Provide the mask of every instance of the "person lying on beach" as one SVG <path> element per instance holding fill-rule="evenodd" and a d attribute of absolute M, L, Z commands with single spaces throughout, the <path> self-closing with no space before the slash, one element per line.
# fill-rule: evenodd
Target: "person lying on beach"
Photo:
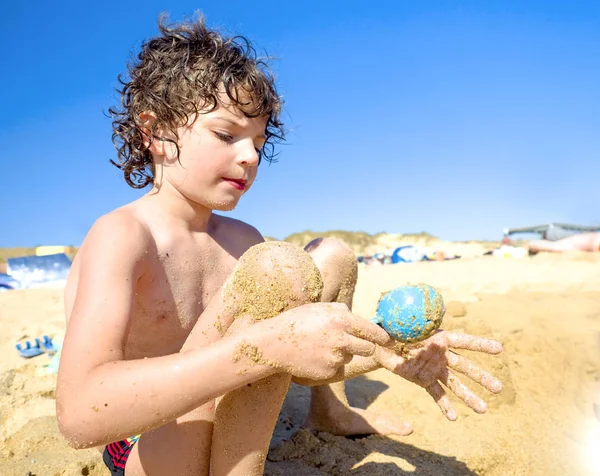
<path fill-rule="evenodd" d="M 533 254 L 543 251 L 550 252 L 584 251 L 589 252 L 600 252 L 600 232 L 586 232 L 572 235 L 555 241 L 545 240 L 533 240 L 528 242 L 527 246 L 530 253 Z"/>
<path fill-rule="evenodd" d="M 262 475 L 271 436 L 290 381 L 313 387 L 308 427 L 343 435 L 374 433 L 408 435 L 412 427 L 394 416 L 349 407 L 342 381 L 383 367 L 425 388 L 451 421 L 458 417 L 442 384 L 478 413 L 486 412 L 486 403 L 462 383 L 455 372 L 463 373 L 492 392 L 500 392 L 501 382 L 452 350 L 461 349 L 497 354 L 503 349 L 498 341 L 444 331 L 409 349 L 396 350 L 389 336 L 378 326 L 349 312 L 357 277 L 357 260 L 349 247 L 333 239 L 317 239 L 303 249 L 284 242 L 265 242 L 261 234 L 248 224 L 213 212 L 233 210 L 254 183 L 261 160 L 270 160 L 274 144 L 284 136 L 279 118 L 281 103 L 271 75 L 244 38 L 226 38 L 207 28 L 201 18 L 172 25 L 159 21 L 159 35 L 146 42 L 123 82 L 121 106 L 113 109 L 113 139 L 119 151 L 118 166 L 129 186 L 151 188 L 146 195 L 96 220 L 74 260 L 65 291 L 66 330 L 56 390 L 58 427 L 74 448 L 104 447 L 104 461 L 114 475 Z"/>

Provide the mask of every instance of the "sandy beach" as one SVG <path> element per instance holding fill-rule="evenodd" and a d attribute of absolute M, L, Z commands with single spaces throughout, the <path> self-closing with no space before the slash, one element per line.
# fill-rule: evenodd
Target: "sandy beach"
<path fill-rule="evenodd" d="M 440 289 L 450 309 L 464 307 L 466 314 L 457 318 L 447 313 L 442 328 L 496 338 L 505 344 L 501 356 L 473 356 L 482 365 L 503 381 L 504 391 L 495 397 L 478 390 L 490 406 L 486 415 L 476 415 L 455 399 L 459 421 L 448 422 L 424 390 L 384 370 L 377 371 L 346 383 L 351 403 L 359 407 L 395 413 L 414 425 L 414 433 L 407 437 L 378 437 L 351 439 L 299 429 L 307 411 L 308 389 L 293 386 L 283 408 L 265 474 L 274 476 L 295 475 L 504 475 L 578 475 L 593 474 L 586 465 L 586 448 L 591 442 L 590 433 L 600 425 L 593 413 L 593 384 L 600 376 L 600 254 L 539 255 L 522 259 L 503 259 L 486 256 L 470 257 L 464 244 L 461 260 L 361 267 L 353 311 L 366 318 L 373 316 L 380 293 L 405 283 L 427 283 Z M 18 357 L 14 343 L 44 335 L 59 336 L 65 332 L 61 288 L 0 292 L 0 442 L 0 476 L 108 475 L 97 450 L 70 450 L 57 430 L 55 419 L 55 375 L 41 373 L 49 358 L 44 355 L 28 360 Z M 481 255 L 480 247 L 472 255 Z"/>

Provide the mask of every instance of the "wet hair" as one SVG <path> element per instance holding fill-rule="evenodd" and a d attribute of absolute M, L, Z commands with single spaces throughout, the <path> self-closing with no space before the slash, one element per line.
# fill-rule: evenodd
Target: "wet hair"
<path fill-rule="evenodd" d="M 159 140 L 173 143 L 179 157 L 179 150 L 176 140 L 158 135 L 158 131 L 168 131 L 173 137 L 178 138 L 176 129 L 194 120 L 200 114 L 215 110 L 220 105 L 219 94 L 226 93 L 232 105 L 238 108 L 248 117 L 268 117 L 265 131 L 266 141 L 259 154 L 259 159 L 275 162 L 274 146 L 285 138 L 283 125 L 279 118 L 282 102 L 276 91 L 274 79 L 265 59 L 258 58 L 249 40 L 240 36 L 227 38 L 205 26 L 202 16 L 198 15 L 196 19 L 170 25 L 166 24 L 167 16 L 161 15 L 158 22 L 159 35 L 143 43 L 138 58 L 128 64 L 127 76 L 119 75 L 121 105 L 108 110 L 113 126 L 112 140 L 118 152 L 118 162 L 110 161 L 123 172 L 126 181 L 132 188 L 142 188 L 154 182 L 154 165 L 149 148 L 152 141 Z M 156 116 L 149 131 L 139 115 L 149 112 Z"/>

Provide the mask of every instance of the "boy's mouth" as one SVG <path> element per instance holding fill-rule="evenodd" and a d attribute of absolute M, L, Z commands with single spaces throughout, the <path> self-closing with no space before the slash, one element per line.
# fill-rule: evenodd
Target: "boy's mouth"
<path fill-rule="evenodd" d="M 241 179 L 224 178 L 224 180 L 230 184 L 234 187 L 239 190 L 243 190 L 245 189 L 247 184 L 247 180 Z"/>

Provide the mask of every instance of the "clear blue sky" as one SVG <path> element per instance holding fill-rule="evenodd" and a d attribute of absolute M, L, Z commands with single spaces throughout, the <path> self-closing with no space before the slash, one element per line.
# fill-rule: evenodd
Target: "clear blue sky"
<path fill-rule="evenodd" d="M 434 0 L 354 1 L 149 1 L 55 2 L 25 0 L 4 5 L 1 22 L 0 129 L 0 246 L 31 246 L 41 244 L 79 244 L 96 218 L 144 193 L 130 189 L 108 160 L 117 157 L 110 141 L 111 125 L 104 113 L 116 100 L 116 78 L 144 39 L 155 34 L 157 14 L 167 10 L 176 21 L 200 8 L 211 26 L 248 36 L 258 48 L 278 58 L 272 65 L 286 102 L 284 120 L 292 131 L 276 165 L 262 164 L 256 184 L 232 215 L 255 225 L 263 234 L 281 238 L 295 231 L 339 229 L 371 232 L 427 232 L 452 240 L 499 238 L 503 227 L 563 221 L 591 224 L 600 223 L 600 2 L 561 0 L 438 1 Z"/>

